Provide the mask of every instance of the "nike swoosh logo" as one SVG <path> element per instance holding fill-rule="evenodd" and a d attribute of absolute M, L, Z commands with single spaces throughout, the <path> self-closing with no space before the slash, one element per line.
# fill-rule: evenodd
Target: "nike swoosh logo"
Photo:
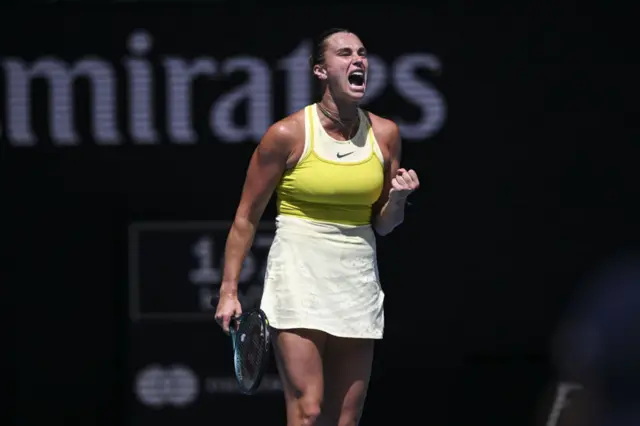
<path fill-rule="evenodd" d="M 340 159 L 354 153 L 356 151 L 351 151 L 353 152 L 349 152 L 344 154 L 338 153 L 336 154 L 338 159 Z"/>

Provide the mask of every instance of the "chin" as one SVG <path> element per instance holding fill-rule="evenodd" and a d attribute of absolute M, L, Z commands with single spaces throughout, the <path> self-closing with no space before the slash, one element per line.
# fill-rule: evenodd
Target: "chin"
<path fill-rule="evenodd" d="M 356 102 L 360 101 L 365 97 L 366 91 L 365 87 L 359 88 L 354 88 L 348 87 L 345 91 L 344 96 L 348 99 Z"/>

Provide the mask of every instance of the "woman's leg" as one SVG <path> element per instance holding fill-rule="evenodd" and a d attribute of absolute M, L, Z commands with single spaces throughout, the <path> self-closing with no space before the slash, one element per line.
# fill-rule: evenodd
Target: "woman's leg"
<path fill-rule="evenodd" d="M 324 349 L 327 335 L 321 331 L 304 329 L 293 329 L 289 330 L 274 330 L 275 336 L 274 342 L 275 356 L 279 374 L 283 384 L 286 405 L 287 419 L 287 426 L 308 426 L 317 425 L 316 421 L 320 413 L 324 393 L 322 356 Z"/>
<path fill-rule="evenodd" d="M 323 359 L 324 377 L 324 403 L 320 422 L 317 424 L 324 426 L 356 426 L 360 419 L 365 400 L 371 372 L 374 348 L 374 341 L 369 339 L 355 339 L 341 338 L 329 335 L 326 340 Z"/>

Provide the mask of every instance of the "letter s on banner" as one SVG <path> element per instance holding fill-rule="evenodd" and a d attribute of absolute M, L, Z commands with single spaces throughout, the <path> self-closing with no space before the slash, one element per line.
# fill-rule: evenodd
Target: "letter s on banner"
<path fill-rule="evenodd" d="M 421 109 L 421 119 L 413 124 L 398 118 L 396 119 L 404 137 L 416 140 L 430 138 L 440 131 L 445 124 L 447 109 L 446 102 L 442 94 L 436 89 L 434 85 L 416 76 L 416 70 L 425 69 L 435 73 L 440 73 L 442 68 L 439 58 L 431 54 L 413 54 L 401 56 L 395 65 L 393 75 L 394 85 L 399 94 Z"/>

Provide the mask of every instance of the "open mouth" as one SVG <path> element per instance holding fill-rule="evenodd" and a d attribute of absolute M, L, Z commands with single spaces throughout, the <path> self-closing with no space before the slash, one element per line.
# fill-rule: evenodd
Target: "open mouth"
<path fill-rule="evenodd" d="M 354 71 L 348 75 L 348 81 L 351 86 L 356 87 L 363 87 L 365 83 L 365 76 L 363 71 L 357 70 L 355 71 Z"/>

